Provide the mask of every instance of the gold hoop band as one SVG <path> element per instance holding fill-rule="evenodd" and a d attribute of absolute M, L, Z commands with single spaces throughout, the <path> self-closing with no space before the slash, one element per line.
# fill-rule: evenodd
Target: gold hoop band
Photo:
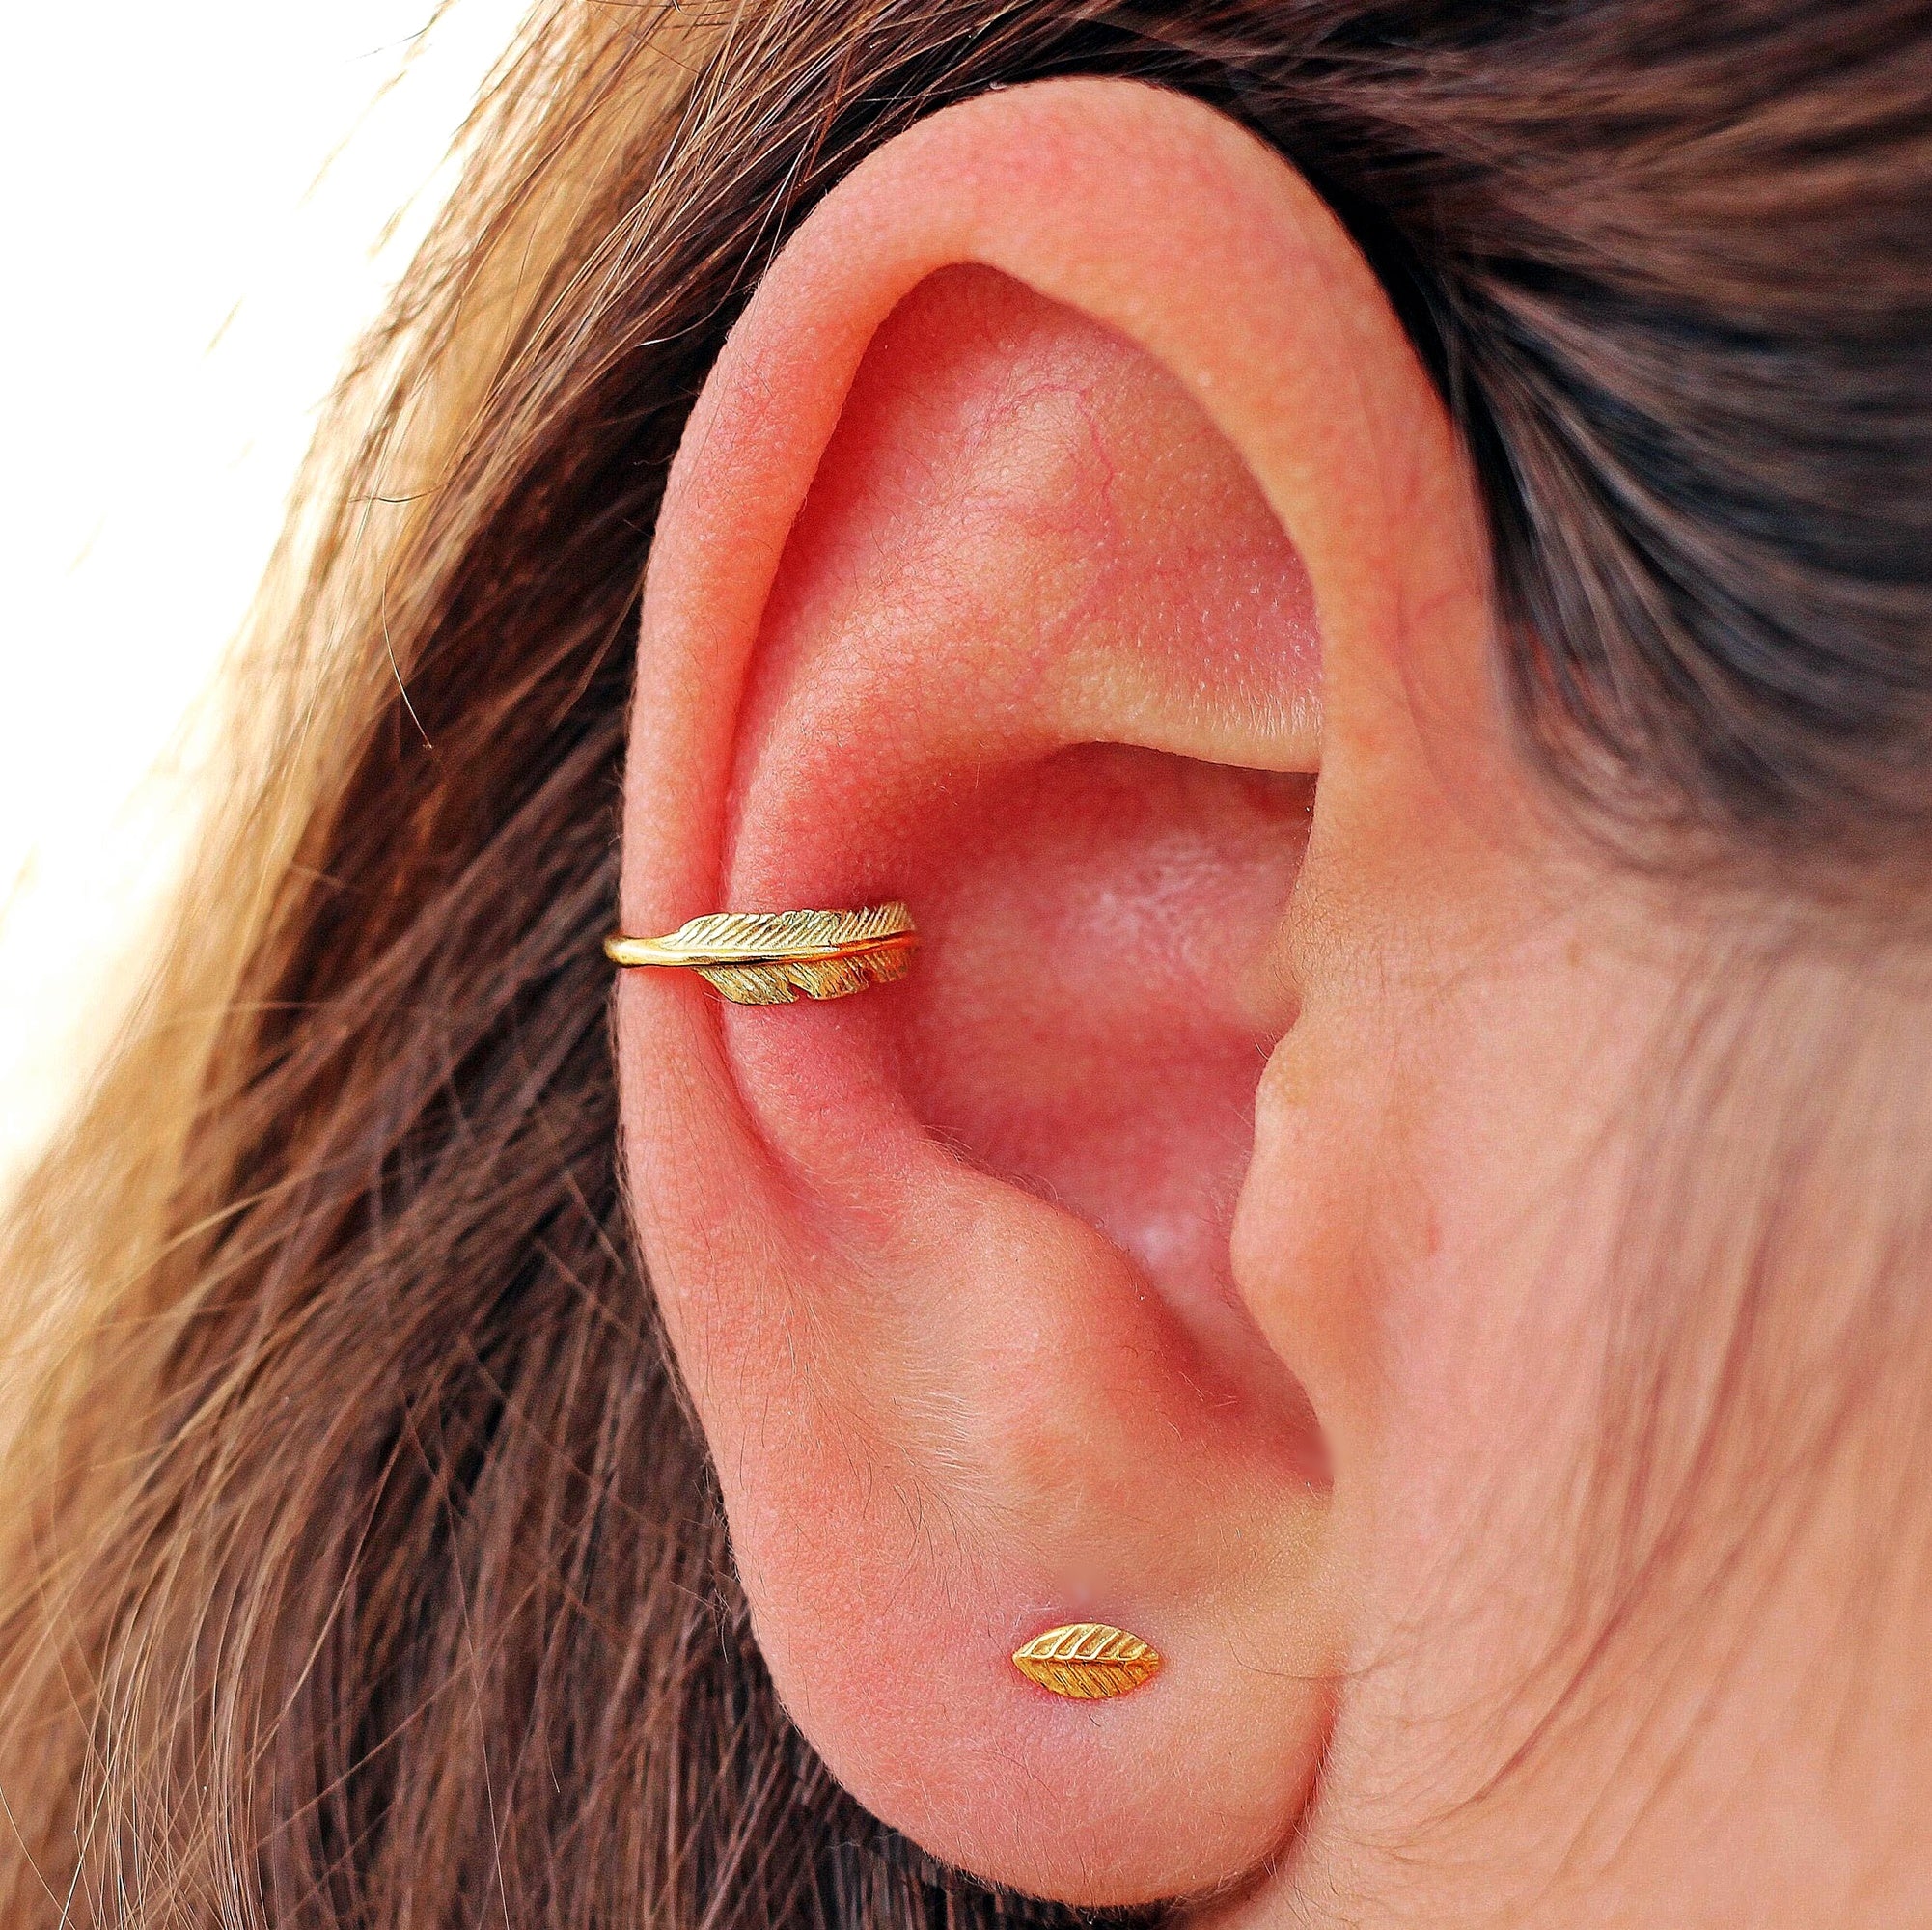
<path fill-rule="evenodd" d="M 728 1001 L 745 1006 L 788 1003 L 800 996 L 816 1000 L 838 998 L 905 978 L 919 938 L 906 904 L 895 901 L 856 910 L 799 910 L 772 913 L 720 913 L 697 917 L 664 938 L 641 938 L 615 933 L 604 939 L 604 954 L 619 966 L 693 969 Z"/>

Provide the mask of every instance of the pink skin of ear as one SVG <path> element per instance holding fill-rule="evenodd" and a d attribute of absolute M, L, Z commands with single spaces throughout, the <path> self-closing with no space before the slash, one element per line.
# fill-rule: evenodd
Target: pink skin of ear
<path fill-rule="evenodd" d="M 787 244 L 736 328 L 695 411 L 668 490 L 648 584 L 624 829 L 623 926 L 663 932 L 706 910 L 923 899 L 936 945 L 908 984 L 826 1006 L 727 1012 L 677 975 L 628 975 L 619 996 L 626 1143 L 647 1258 L 717 1464 L 759 1635 L 787 1705 L 842 1782 L 928 1849 L 986 1877 L 1088 1905 L 1139 1902 L 1234 1880 L 1279 1853 L 1296 1831 L 1331 1721 L 1340 1594 L 1326 1454 L 1350 1407 L 1330 1349 L 1231 1266 L 1228 1239 L 1261 1060 L 1297 1009 L 1278 933 L 1308 826 L 1309 785 L 1339 727 L 1371 747 L 1412 698 L 1412 672 L 1391 648 L 1413 608 L 1471 609 L 1469 502 L 1446 423 L 1371 275 L 1326 210 L 1277 158 L 1198 104 L 1120 83 L 1065 82 L 991 96 L 932 118 L 861 166 Z M 1158 1679 L 1115 1705 L 1063 1704 L 1019 1677 L 1007 1658 L 1041 1627 L 1089 1618 L 1131 1628 L 1167 1658 Z M 1228 611 L 1212 529 L 1241 532 L 1257 607 Z M 1203 440 L 1169 477 L 1140 428 L 1192 419 Z M 920 449 L 968 451 L 963 494 L 915 471 Z M 1034 296 L 933 284 L 959 263 L 993 269 Z M 1000 398 L 1003 325 L 1041 381 Z M 1186 552 L 1190 511 L 1201 530 L 1164 619 L 1155 563 Z M 1149 968 L 1132 983 L 1097 980 L 1110 948 Z M 1222 957 L 1193 944 L 1205 907 L 1230 934 Z M 1013 951 L 1037 934 L 1059 964 L 1029 975 Z M 952 400 L 908 379 L 937 352 Z M 1090 320 L 1037 329 L 1038 296 Z M 1213 1171 L 1214 1209 L 1200 1211 L 1188 1175 Z M 1063 487 L 1022 473 L 1045 450 Z M 1063 528 L 1016 514 L 1059 500 Z M 1453 678 L 1431 701 L 1473 702 Z"/>

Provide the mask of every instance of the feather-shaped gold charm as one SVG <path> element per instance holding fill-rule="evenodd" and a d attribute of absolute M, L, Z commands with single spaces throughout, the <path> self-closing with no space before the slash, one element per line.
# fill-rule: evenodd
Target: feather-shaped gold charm
<path fill-rule="evenodd" d="M 817 1000 L 837 998 L 905 978 L 919 940 L 906 904 L 897 901 L 855 910 L 798 910 L 774 913 L 720 913 L 697 917 L 667 937 L 647 940 L 615 933 L 604 941 L 605 955 L 621 966 L 677 967 L 694 970 L 729 1001 L 746 1006 L 788 1003 L 800 996 Z"/>
<path fill-rule="evenodd" d="M 1053 1628 L 1030 1640 L 1011 1655 L 1014 1666 L 1032 1680 L 1059 1696 L 1084 1699 L 1100 1699 L 1123 1695 L 1143 1685 L 1160 1669 L 1164 1659 L 1144 1640 L 1106 1624 L 1077 1623 Z"/>

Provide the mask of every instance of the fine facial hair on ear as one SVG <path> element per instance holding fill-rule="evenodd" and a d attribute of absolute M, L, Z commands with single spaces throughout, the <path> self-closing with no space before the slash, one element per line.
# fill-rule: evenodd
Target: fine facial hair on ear
<path fill-rule="evenodd" d="M 1297 1016 L 1289 899 L 1318 766 L 1314 837 L 1363 812 L 1385 833 L 1438 809 L 1401 785 L 1417 690 L 1439 718 L 1478 703 L 1485 616 L 1469 488 L 1447 424 L 1373 277 L 1331 216 L 1282 161 L 1200 105 L 1117 82 L 1020 89 L 944 113 L 885 149 L 822 204 L 766 275 L 696 408 L 667 496 L 648 586 L 625 821 L 625 928 L 669 929 L 700 911 L 909 898 L 930 939 L 907 984 L 831 1006 L 724 1012 L 696 986 L 631 978 L 619 1004 L 626 1134 L 641 1233 L 674 1343 L 716 1460 L 749 1602 L 780 1694 L 837 1776 L 886 1820 L 978 1874 L 1084 1904 L 1138 1902 L 1232 1881 L 1274 1856 L 1296 1829 L 1328 1732 L 1355 1555 L 1345 1454 L 1374 1420 L 1340 1268 L 1291 1309 L 1229 1245 L 1263 1057 Z M 1014 1645 L 1056 1620 L 1121 1623 L 1169 1658 L 1150 1686 L 1098 1711 L 1045 1696 L 1009 1666 Z M 1423 606 L 1438 647 L 1420 668 L 1396 648 Z M 1336 765 L 1351 757 L 1383 775 L 1372 798 Z M 1476 729 L 1459 737 L 1465 785 L 1487 753 Z M 1302 1252 L 1340 1234 L 1318 1211 Z"/>

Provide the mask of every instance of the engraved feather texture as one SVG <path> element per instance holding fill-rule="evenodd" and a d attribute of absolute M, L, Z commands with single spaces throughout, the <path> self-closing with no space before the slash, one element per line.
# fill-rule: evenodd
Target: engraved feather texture
<path fill-rule="evenodd" d="M 1011 1657 L 1016 1668 L 1030 1679 L 1059 1696 L 1083 1699 L 1103 1699 L 1127 1693 L 1150 1679 L 1162 1668 L 1163 1658 L 1145 1641 L 1118 1628 L 1099 1623 L 1076 1623 L 1052 1628 L 1025 1642 Z"/>
<path fill-rule="evenodd" d="M 745 1006 L 788 1003 L 800 996 L 819 1000 L 841 997 L 905 978 L 918 938 L 908 907 L 897 901 L 852 910 L 799 910 L 772 913 L 714 913 L 695 918 L 663 939 L 638 939 L 616 934 L 605 941 L 606 954 L 619 965 L 681 967 L 695 970 L 728 1001 Z"/>

